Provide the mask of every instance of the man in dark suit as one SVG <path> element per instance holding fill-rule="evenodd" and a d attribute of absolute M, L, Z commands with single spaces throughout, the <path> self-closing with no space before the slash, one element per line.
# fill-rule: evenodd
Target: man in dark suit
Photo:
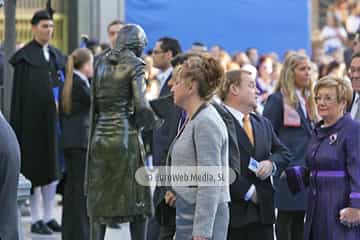
<path fill-rule="evenodd" d="M 159 225 L 159 234 L 153 234 L 156 229 L 156 224 L 154 221 L 150 221 L 149 226 L 149 235 L 148 239 L 160 239 L 158 240 L 172 239 L 175 232 L 175 208 L 171 204 L 175 196 L 173 193 L 166 188 L 157 186 L 154 193 L 154 201 L 156 221 Z M 165 120 L 163 125 L 158 129 L 153 132 L 153 160 L 155 166 L 165 166 L 169 147 L 177 132 L 180 118 L 182 111 L 172 103 L 159 115 Z M 169 81 L 170 81 L 173 69 L 171 61 L 175 56 L 181 52 L 181 47 L 177 40 L 172 38 L 165 37 L 158 40 L 152 52 L 154 67 L 158 68 L 160 71 L 156 78 L 158 79 L 160 86 L 160 91 L 159 98 L 162 98 L 171 94 L 170 91 Z"/>
<path fill-rule="evenodd" d="M 230 166 L 234 169 L 237 174 L 236 180 L 230 187 L 231 198 L 230 209 L 230 221 L 228 239 L 235 240 L 235 239 L 254 240 L 254 239 L 269 240 L 273 240 L 273 224 L 275 219 L 274 208 L 274 192 L 270 177 L 273 175 L 279 175 L 287 165 L 291 156 L 288 150 L 279 140 L 276 136 L 270 121 L 263 117 L 252 112 L 256 106 L 256 85 L 251 73 L 243 70 L 235 70 L 227 72 L 224 86 L 221 93 L 221 98 L 224 102 L 224 105 L 217 109 L 222 116 L 228 127 L 229 137 L 229 146 Z M 252 172 L 248 166 L 255 161 L 259 163 Z"/>
<path fill-rule="evenodd" d="M 20 168 L 20 149 L 15 134 L 2 115 L 0 110 L 0 179 L 0 201 L 1 205 L 0 218 L 0 240 L 19 240 L 18 231 L 17 199 L 17 194 L 18 180 Z"/>

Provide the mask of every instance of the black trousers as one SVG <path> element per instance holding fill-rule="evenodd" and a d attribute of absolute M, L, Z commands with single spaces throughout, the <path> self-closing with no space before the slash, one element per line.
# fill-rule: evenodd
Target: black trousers
<path fill-rule="evenodd" d="M 275 226 L 276 232 L 277 240 L 303 240 L 304 232 L 304 221 L 305 211 L 285 211 L 279 210 L 276 222 L 276 228 Z"/>
<path fill-rule="evenodd" d="M 155 217 L 150 217 L 148 221 L 147 234 L 147 240 L 158 240 L 159 232 L 159 225 Z"/>
<path fill-rule="evenodd" d="M 159 236 L 158 240 L 173 240 L 174 234 L 175 236 L 176 227 L 174 226 L 160 226 L 159 235 Z"/>
<path fill-rule="evenodd" d="M 259 223 L 252 223 L 240 228 L 233 228 L 229 227 L 228 236 L 227 240 L 240 240 L 238 239 L 245 240 L 272 240 L 274 239 L 273 226 L 272 224 L 267 225 Z"/>
<path fill-rule="evenodd" d="M 159 224 L 156 217 L 149 218 L 148 225 L 147 240 L 173 240 L 174 234 L 175 236 L 176 226 L 174 225 L 165 225 Z"/>
<path fill-rule="evenodd" d="M 86 198 L 84 192 L 85 165 L 86 161 L 86 149 L 70 149 L 64 151 L 64 154 L 67 172 L 67 177 L 64 194 L 63 205 L 62 228 L 62 240 L 88 240 L 90 237 L 89 233 L 90 229 L 88 215 L 87 217 Z"/>

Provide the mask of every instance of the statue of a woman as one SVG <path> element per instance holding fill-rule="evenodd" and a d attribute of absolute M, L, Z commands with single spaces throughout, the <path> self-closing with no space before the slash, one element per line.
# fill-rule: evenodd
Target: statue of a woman
<path fill-rule="evenodd" d="M 115 48 L 110 51 L 95 62 L 95 69 L 92 87 L 91 121 L 86 180 L 87 202 L 91 226 L 91 240 L 104 239 L 106 224 L 115 223 L 130 222 L 130 229 L 133 240 L 145 240 L 145 232 L 146 220 L 152 213 L 151 196 L 149 187 L 139 185 L 135 180 L 135 171 L 144 166 L 144 152 L 140 133 L 142 129 L 148 130 L 154 128 L 157 122 L 154 114 L 144 96 L 145 86 L 145 63 L 139 58 L 147 42 L 145 32 L 140 26 L 133 24 L 127 24 L 119 31 Z"/>

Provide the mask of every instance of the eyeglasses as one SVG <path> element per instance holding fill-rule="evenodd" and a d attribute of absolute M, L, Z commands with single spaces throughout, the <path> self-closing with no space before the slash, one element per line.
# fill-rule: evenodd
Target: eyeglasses
<path fill-rule="evenodd" d="M 338 99 L 336 97 L 326 96 L 323 97 L 317 96 L 313 99 L 315 99 L 316 104 L 318 104 L 323 101 L 325 104 L 329 104 L 334 102 Z"/>

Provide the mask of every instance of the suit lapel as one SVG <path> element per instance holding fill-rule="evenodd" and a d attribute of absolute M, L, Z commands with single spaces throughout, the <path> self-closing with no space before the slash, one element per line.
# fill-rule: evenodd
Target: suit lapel
<path fill-rule="evenodd" d="M 297 110 L 297 111 L 301 118 L 301 122 L 305 124 L 301 124 L 301 128 L 302 127 L 307 131 L 310 136 L 311 134 L 311 128 L 310 123 L 308 118 L 306 118 L 304 113 L 300 105 L 299 105 L 296 110 Z"/>
<path fill-rule="evenodd" d="M 170 92 L 170 88 L 168 84 L 168 83 L 170 80 L 172 76 L 172 72 L 166 80 L 160 91 L 159 97 L 160 96 L 168 95 Z"/>
<path fill-rule="evenodd" d="M 222 108 L 221 110 L 225 112 L 227 114 L 223 114 L 223 119 L 224 121 L 228 127 L 228 133 L 231 139 L 232 138 L 236 143 L 237 141 L 236 128 L 234 118 L 231 114 L 226 108 L 225 106 L 221 106 Z M 238 146 L 236 146 L 236 147 L 238 151 Z"/>
<path fill-rule="evenodd" d="M 358 93 L 354 92 L 351 104 L 348 106 L 347 111 L 347 112 L 351 112 L 353 106 L 355 101 L 356 95 Z"/>
<path fill-rule="evenodd" d="M 254 140 L 253 152 L 255 152 L 256 145 L 257 146 L 263 146 L 263 144 L 261 144 L 261 142 L 264 136 L 263 129 L 263 128 L 260 124 L 260 122 L 256 120 L 252 114 L 250 114 L 250 118 L 253 132 Z"/>
<path fill-rule="evenodd" d="M 236 127 L 233 121 L 231 120 L 233 119 L 228 119 L 224 120 L 228 123 L 226 123 L 228 127 L 228 132 L 229 136 L 235 143 L 238 143 L 237 139 L 236 128 Z M 236 144 L 235 147 L 238 152 L 239 152 L 238 145 Z"/>
<path fill-rule="evenodd" d="M 235 152 L 239 154 L 238 158 L 239 160 L 232 163 L 233 164 L 235 164 L 235 166 L 230 166 L 240 170 L 241 166 L 240 165 L 240 154 L 237 136 L 236 125 L 235 126 L 236 119 L 233 118 L 231 114 L 226 108 L 225 106 L 221 105 L 218 107 L 215 105 L 216 103 L 213 105 L 218 109 L 219 113 L 221 111 L 224 113 L 220 115 L 222 116 L 222 118 L 225 123 L 227 127 L 229 137 L 229 141 L 231 140 L 234 144 Z"/>

